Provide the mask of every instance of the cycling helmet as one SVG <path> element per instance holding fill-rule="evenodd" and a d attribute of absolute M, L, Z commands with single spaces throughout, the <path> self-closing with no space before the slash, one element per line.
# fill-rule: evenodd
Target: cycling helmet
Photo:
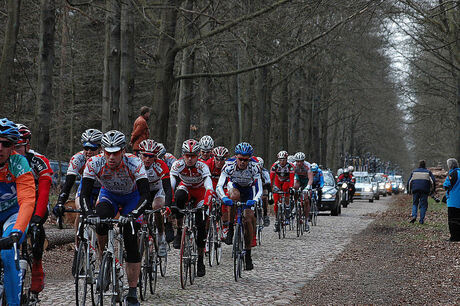
<path fill-rule="evenodd" d="M 315 163 L 314 162 L 311 166 L 311 170 L 314 172 L 318 171 L 319 168 L 317 164 Z"/>
<path fill-rule="evenodd" d="M 235 154 L 240 154 L 246 156 L 252 156 L 253 152 L 253 148 L 250 144 L 246 142 L 241 142 L 243 143 L 239 143 L 235 148 Z"/>
<path fill-rule="evenodd" d="M 264 165 L 264 161 L 261 157 L 257 157 L 258 163 L 259 164 L 262 169 Z"/>
<path fill-rule="evenodd" d="M 110 152 L 110 153 L 119 151 L 123 149 L 126 145 L 126 141 L 125 136 L 122 132 L 116 130 L 112 130 L 105 133 L 102 138 L 102 147 L 103 145 L 105 151 Z"/>
<path fill-rule="evenodd" d="M 21 135 L 15 123 L 6 118 L 2 118 L 1 120 L 0 118 L 0 137 L 5 138 L 14 143 L 17 143 L 21 136 Z"/>
<path fill-rule="evenodd" d="M 212 152 L 215 157 L 222 158 L 226 158 L 229 154 L 229 153 L 228 149 L 222 146 L 217 146 L 219 147 L 214 148 Z"/>
<path fill-rule="evenodd" d="M 182 145 L 182 154 L 193 154 L 197 155 L 198 154 L 200 150 L 200 146 L 198 142 L 194 139 L 189 139 L 185 141 L 184 141 Z"/>
<path fill-rule="evenodd" d="M 97 129 L 87 129 L 86 131 L 82 133 L 81 138 L 81 144 L 85 147 L 89 146 L 90 147 L 96 147 L 100 145 L 103 137 L 103 135 L 101 131 Z"/>
<path fill-rule="evenodd" d="M 164 145 L 162 143 L 158 143 L 158 145 L 160 149 L 159 153 L 157 155 L 158 158 L 162 159 L 166 153 L 166 149 Z"/>
<path fill-rule="evenodd" d="M 30 129 L 26 126 L 22 124 L 16 124 L 16 125 L 21 136 L 17 144 L 28 144 L 31 138 L 31 133 Z"/>
<path fill-rule="evenodd" d="M 349 173 L 349 169 L 350 168 L 346 167 L 343 169 L 343 173 Z"/>
<path fill-rule="evenodd" d="M 208 151 L 212 150 L 214 147 L 214 142 L 211 136 L 205 135 L 200 139 L 199 144 L 201 150 Z"/>
<path fill-rule="evenodd" d="M 289 155 L 287 159 L 287 161 L 291 163 L 295 162 L 295 156 L 293 155 Z"/>
<path fill-rule="evenodd" d="M 297 161 L 304 161 L 306 157 L 304 153 L 302 152 L 297 152 L 294 156 L 294 160 Z"/>
<path fill-rule="evenodd" d="M 342 174 L 343 174 L 343 170 L 344 169 L 340 168 L 337 170 L 337 174 L 338 176 Z"/>
<path fill-rule="evenodd" d="M 154 154 L 158 156 L 159 153 L 162 148 L 157 142 L 151 139 L 145 139 L 147 140 L 143 140 L 139 145 L 139 149 L 141 152 L 145 152 Z"/>
<path fill-rule="evenodd" d="M 349 166 L 348 168 L 349 172 L 353 172 L 354 171 L 354 167 L 353 166 Z"/>
<path fill-rule="evenodd" d="M 289 155 L 287 151 L 281 151 L 277 154 L 277 158 L 280 159 L 287 159 L 288 155 Z"/>

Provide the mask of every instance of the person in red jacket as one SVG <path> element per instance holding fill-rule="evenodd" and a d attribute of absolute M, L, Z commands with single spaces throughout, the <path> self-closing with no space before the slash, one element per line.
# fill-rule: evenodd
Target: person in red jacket
<path fill-rule="evenodd" d="M 45 233 L 43 225 L 48 216 L 48 205 L 50 188 L 52 183 L 52 176 L 53 172 L 48 159 L 43 155 L 33 151 L 30 147 L 31 132 L 28 127 L 22 124 L 17 124 L 21 137 L 15 147 L 15 151 L 21 155 L 25 156 L 32 170 L 36 186 L 36 203 L 34 213 L 29 224 L 29 231 L 31 239 L 33 260 L 32 263 L 32 280 L 30 290 L 34 299 L 38 300 L 38 294 L 44 289 L 44 273 L 42 263 L 42 258 L 44 249 Z"/>
<path fill-rule="evenodd" d="M 270 172 L 270 178 L 272 186 L 274 201 L 275 201 L 274 210 L 276 215 L 278 210 L 277 205 L 280 199 L 280 194 L 275 193 L 278 191 L 288 192 L 290 187 L 291 189 L 294 185 L 294 177 L 295 179 L 294 165 L 287 161 L 288 152 L 284 151 L 280 151 L 277 156 L 278 160 L 272 165 Z M 279 224 L 275 221 L 275 231 L 279 231 Z M 287 197 L 288 193 L 283 196 Z"/>
<path fill-rule="evenodd" d="M 140 110 L 140 115 L 135 121 L 133 126 L 133 130 L 131 135 L 130 144 L 136 156 L 138 155 L 139 151 L 139 144 L 144 140 L 149 139 L 149 128 L 147 122 L 149 119 L 151 110 L 148 106 L 143 106 Z"/>

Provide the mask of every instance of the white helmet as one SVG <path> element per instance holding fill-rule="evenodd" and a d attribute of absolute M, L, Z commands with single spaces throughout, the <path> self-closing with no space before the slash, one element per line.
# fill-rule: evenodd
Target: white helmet
<path fill-rule="evenodd" d="M 103 145 L 105 151 L 110 152 L 116 152 L 123 149 L 126 145 L 126 141 L 125 136 L 122 132 L 116 130 L 112 130 L 105 133 L 102 138 L 102 147 Z"/>
<path fill-rule="evenodd" d="M 306 157 L 304 153 L 302 152 L 297 152 L 294 156 L 294 160 L 297 161 L 304 161 Z"/>
<path fill-rule="evenodd" d="M 353 172 L 354 171 L 354 167 L 353 166 L 349 166 L 348 168 L 349 172 Z"/>
<path fill-rule="evenodd" d="M 349 169 L 350 168 L 346 167 L 343 169 L 343 173 L 349 173 Z"/>
<path fill-rule="evenodd" d="M 337 170 L 337 174 L 338 176 L 342 174 L 343 174 L 343 170 L 344 169 L 340 168 Z"/>
<path fill-rule="evenodd" d="M 295 156 L 293 155 L 289 155 L 287 159 L 288 161 L 288 162 L 292 163 L 295 162 Z"/>
<path fill-rule="evenodd" d="M 261 157 L 257 157 L 258 163 L 259 164 L 262 169 L 264 165 L 264 161 Z"/>
<path fill-rule="evenodd" d="M 277 154 L 277 158 L 280 159 L 287 159 L 288 155 L 289 155 L 287 151 L 281 151 Z"/>
<path fill-rule="evenodd" d="M 214 147 L 214 142 L 211 136 L 207 135 L 206 135 L 202 137 L 199 142 L 199 146 L 201 150 L 208 151 L 212 150 Z"/>
<path fill-rule="evenodd" d="M 84 146 L 89 146 L 100 145 L 103 136 L 102 132 L 97 129 L 87 129 L 86 131 L 82 133 L 81 138 L 81 144 Z"/>

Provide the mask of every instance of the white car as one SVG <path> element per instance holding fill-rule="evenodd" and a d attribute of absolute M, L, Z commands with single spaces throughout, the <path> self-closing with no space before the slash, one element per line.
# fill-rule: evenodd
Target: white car
<path fill-rule="evenodd" d="M 354 199 L 358 199 L 369 200 L 369 202 L 373 202 L 374 200 L 375 194 L 373 194 L 377 191 L 377 187 L 376 185 L 372 183 L 370 175 L 366 172 L 354 172 L 354 176 L 356 181 L 355 186 L 355 190 Z"/>

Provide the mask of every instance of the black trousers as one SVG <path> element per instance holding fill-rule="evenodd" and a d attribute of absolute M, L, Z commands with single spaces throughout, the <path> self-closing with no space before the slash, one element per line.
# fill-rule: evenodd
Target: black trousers
<path fill-rule="evenodd" d="M 448 207 L 448 224 L 451 237 L 450 238 L 451 241 L 460 241 L 460 208 Z"/>

